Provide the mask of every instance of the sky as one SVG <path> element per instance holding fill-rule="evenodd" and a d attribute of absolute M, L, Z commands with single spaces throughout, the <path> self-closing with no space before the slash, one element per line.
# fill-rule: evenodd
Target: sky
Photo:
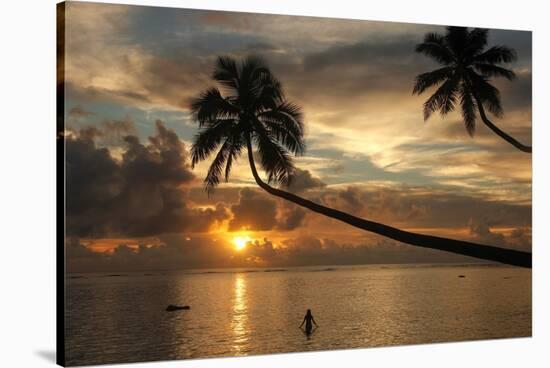
<path fill-rule="evenodd" d="M 69 272 L 237 267 L 274 267 L 339 264 L 473 262 L 471 258 L 405 245 L 346 225 L 273 197 L 256 187 L 245 156 L 236 163 L 229 182 L 221 184 L 209 198 L 202 183 L 210 160 L 191 168 L 189 150 L 198 128 L 189 112 L 189 101 L 214 84 L 210 77 L 217 57 L 225 54 L 239 59 L 251 55 L 262 56 L 282 84 L 288 100 L 300 105 L 304 111 L 306 154 L 294 159 L 298 169 L 288 190 L 330 207 L 406 230 L 531 251 L 531 157 L 507 144 L 478 122 L 474 138 L 468 135 L 457 111 L 443 118 L 436 113 L 424 123 L 422 105 L 429 95 L 412 95 L 414 76 L 438 68 L 434 62 L 413 51 L 426 32 L 445 32 L 442 26 L 320 18 L 69 2 L 66 9 L 65 74 L 67 268 Z M 490 30 L 489 45 L 504 45 L 516 49 L 518 60 L 506 66 L 517 74 L 516 81 L 494 80 L 501 93 L 504 115 L 492 121 L 523 143 L 531 145 L 531 33 L 526 31 Z"/>

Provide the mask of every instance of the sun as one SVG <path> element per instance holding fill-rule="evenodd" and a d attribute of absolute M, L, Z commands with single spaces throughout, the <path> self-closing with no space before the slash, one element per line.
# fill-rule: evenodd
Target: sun
<path fill-rule="evenodd" d="M 237 236 L 233 238 L 232 241 L 236 250 L 239 251 L 243 250 L 246 246 L 248 242 L 252 240 L 249 236 Z"/>

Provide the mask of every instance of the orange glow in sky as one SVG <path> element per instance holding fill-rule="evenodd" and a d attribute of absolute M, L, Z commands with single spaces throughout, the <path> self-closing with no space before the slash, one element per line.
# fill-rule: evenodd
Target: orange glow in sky
<path fill-rule="evenodd" d="M 236 250 L 239 251 L 240 251 L 246 248 L 248 242 L 252 240 L 249 236 L 237 236 L 233 238 L 232 241 Z"/>

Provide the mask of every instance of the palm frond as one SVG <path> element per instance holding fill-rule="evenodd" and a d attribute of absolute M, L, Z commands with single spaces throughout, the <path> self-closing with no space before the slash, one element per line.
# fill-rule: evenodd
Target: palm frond
<path fill-rule="evenodd" d="M 515 61 L 517 57 L 516 52 L 512 49 L 505 46 L 493 46 L 482 53 L 474 57 L 473 62 L 477 63 L 488 64 L 494 64 L 507 63 Z"/>
<path fill-rule="evenodd" d="M 191 148 L 192 166 L 193 167 L 201 161 L 209 157 L 211 153 L 215 150 L 222 140 L 228 136 L 231 130 L 236 124 L 235 120 L 231 119 L 220 119 L 214 124 L 202 130 L 195 136 L 193 144 Z"/>
<path fill-rule="evenodd" d="M 509 80 L 514 80 L 516 77 L 515 73 L 511 70 L 493 64 L 483 63 L 474 63 L 473 66 L 482 76 L 487 77 L 503 77 Z"/>
<path fill-rule="evenodd" d="M 488 29 L 480 28 L 475 28 L 468 33 L 468 37 L 466 49 L 466 53 L 470 59 L 481 52 L 486 47 L 487 43 L 488 35 Z"/>
<path fill-rule="evenodd" d="M 299 155 L 304 155 L 306 146 L 303 137 L 303 126 L 302 115 L 300 107 L 291 103 L 285 102 L 273 110 L 268 110 L 263 112 L 258 115 L 258 119 L 265 125 L 273 139 L 277 141 L 294 154 Z"/>
<path fill-rule="evenodd" d="M 279 183 L 288 186 L 291 174 L 295 172 L 295 168 L 291 158 L 288 154 L 286 150 L 265 133 L 267 132 L 259 130 L 255 132 L 254 137 L 261 159 L 261 163 L 264 170 L 267 174 L 269 183 Z"/>
<path fill-rule="evenodd" d="M 253 93 L 254 98 L 253 107 L 254 110 L 272 109 L 276 108 L 276 106 L 284 101 L 284 96 L 281 84 L 273 75 L 269 70 L 265 70 L 257 69 L 258 74 L 255 78 Z"/>
<path fill-rule="evenodd" d="M 451 78 L 446 81 L 442 84 L 430 98 L 424 103 L 424 121 L 428 120 L 432 113 L 439 110 L 442 116 L 444 116 L 448 113 L 453 110 L 456 100 L 456 95 L 458 87 L 458 82 L 457 78 Z"/>
<path fill-rule="evenodd" d="M 469 33 L 467 27 L 447 26 L 447 32 L 445 36 L 445 41 L 447 45 L 452 52 L 455 57 L 455 59 L 459 60 L 463 58 L 467 50 L 467 46 Z"/>
<path fill-rule="evenodd" d="M 241 135 L 235 135 L 231 137 L 231 146 L 228 153 L 225 171 L 225 181 L 228 182 L 233 163 L 240 155 L 245 144 L 244 140 Z"/>
<path fill-rule="evenodd" d="M 417 76 L 415 80 L 415 84 L 413 90 L 413 94 L 420 94 L 430 87 L 435 86 L 447 79 L 453 76 L 453 67 L 444 67 L 433 71 L 421 74 Z"/>
<path fill-rule="evenodd" d="M 460 89 L 460 97 L 461 111 L 464 121 L 466 129 L 469 135 L 473 136 L 475 132 L 476 112 L 475 114 L 476 104 L 469 88 L 465 87 Z"/>
<path fill-rule="evenodd" d="M 263 58 L 257 55 L 249 55 L 243 59 L 241 66 L 241 72 L 243 76 L 246 75 L 252 78 L 255 70 L 261 68 L 269 72 L 269 70 L 265 61 Z"/>
<path fill-rule="evenodd" d="M 472 85 L 473 91 L 480 100 L 484 106 L 486 106 L 489 111 L 496 116 L 499 117 L 503 115 L 503 110 L 501 104 L 501 100 L 500 93 L 497 88 L 492 85 L 488 82 L 487 78 L 483 77 L 472 71 L 468 75 Z"/>
<path fill-rule="evenodd" d="M 223 144 L 217 154 L 208 170 L 206 177 L 204 181 L 205 188 L 208 194 L 212 193 L 215 187 L 219 184 L 222 173 L 223 168 L 231 149 L 231 144 L 228 138 Z"/>
<path fill-rule="evenodd" d="M 424 41 L 421 43 L 416 45 L 415 51 L 423 54 L 445 65 L 450 65 L 453 61 L 453 56 L 451 52 L 445 43 L 445 37 L 436 33 L 427 33 L 424 38 Z"/>
<path fill-rule="evenodd" d="M 303 155 L 305 152 L 305 144 L 302 138 L 294 132 L 286 128 L 277 118 L 273 118 L 266 115 L 264 115 L 260 121 L 264 124 L 270 135 L 273 136 L 273 139 L 278 142 L 287 149 L 291 152 L 296 155 Z"/>
<path fill-rule="evenodd" d="M 237 118 L 239 113 L 239 109 L 227 99 L 223 97 L 218 89 L 213 87 L 201 93 L 199 97 L 191 101 L 191 112 L 195 120 L 199 121 L 199 127 L 207 126 L 215 123 L 219 119 Z"/>
<path fill-rule="evenodd" d="M 253 55 L 245 58 L 242 62 L 240 66 L 240 73 L 241 83 L 239 91 L 239 96 L 245 100 L 251 96 L 257 95 L 258 91 L 258 83 L 257 79 L 261 72 L 269 72 L 263 59 L 257 56 Z"/>
<path fill-rule="evenodd" d="M 237 64 L 234 59 L 228 56 L 220 56 L 216 61 L 216 65 L 213 73 L 212 78 L 227 88 L 237 91 L 239 88 L 239 74 Z"/>

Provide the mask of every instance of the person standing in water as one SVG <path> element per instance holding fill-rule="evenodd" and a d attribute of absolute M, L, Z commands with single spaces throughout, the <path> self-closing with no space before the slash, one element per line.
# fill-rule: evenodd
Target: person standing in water
<path fill-rule="evenodd" d="M 306 324 L 305 329 L 306 334 L 311 334 L 312 330 L 312 323 L 315 324 L 316 327 L 319 327 L 318 326 L 312 314 L 310 309 L 307 309 L 307 311 L 304 317 L 303 321 L 300 326 L 300 329 L 304 324 L 305 323 Z"/>

